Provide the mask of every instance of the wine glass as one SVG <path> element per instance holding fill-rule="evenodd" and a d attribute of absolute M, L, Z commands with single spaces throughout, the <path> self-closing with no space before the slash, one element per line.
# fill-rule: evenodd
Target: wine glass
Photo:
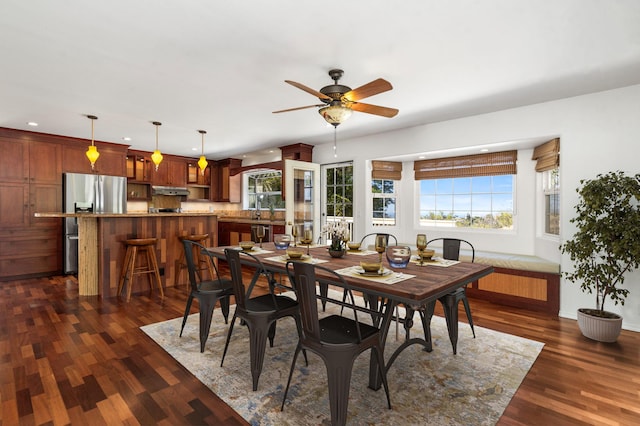
<path fill-rule="evenodd" d="M 307 255 L 311 255 L 309 253 L 310 244 L 311 245 L 313 241 L 313 233 L 312 229 L 305 229 L 304 232 L 303 237 L 301 241 L 302 243 L 307 245 Z"/>
<path fill-rule="evenodd" d="M 292 226 L 293 245 L 295 248 L 296 246 L 298 234 L 298 225 L 294 223 Z"/>
<path fill-rule="evenodd" d="M 259 246 L 262 250 L 262 243 L 263 239 L 265 236 L 265 227 L 261 225 L 258 225 L 256 229 L 256 237 L 258 238 L 259 242 Z"/>
<path fill-rule="evenodd" d="M 425 234 L 418 234 L 416 238 L 416 244 L 419 254 L 420 260 L 420 264 L 422 267 L 423 263 L 423 250 L 426 249 L 427 245 L 427 239 Z"/>
<path fill-rule="evenodd" d="M 386 249 L 387 241 L 387 237 L 384 235 L 376 235 L 375 244 L 375 250 L 379 253 L 380 273 L 381 275 L 383 271 L 382 260 L 382 254 L 385 253 Z"/>

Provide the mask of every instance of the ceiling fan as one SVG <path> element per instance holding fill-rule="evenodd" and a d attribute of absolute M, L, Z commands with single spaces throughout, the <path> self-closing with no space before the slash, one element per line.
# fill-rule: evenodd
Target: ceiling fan
<path fill-rule="evenodd" d="M 337 69 L 333 69 L 328 72 L 330 77 L 334 80 L 334 84 L 326 86 L 317 91 L 302 84 L 289 80 L 285 80 L 285 82 L 319 98 L 322 104 L 318 104 L 275 111 L 272 113 L 280 113 L 315 107 L 321 107 L 318 112 L 329 123 L 336 127 L 348 118 L 353 111 L 363 112 L 390 118 L 398 114 L 398 109 L 363 103 L 359 102 L 360 100 L 392 89 L 392 85 L 386 80 L 379 78 L 368 83 L 353 90 L 349 87 L 337 83 L 343 74 L 343 70 Z"/>

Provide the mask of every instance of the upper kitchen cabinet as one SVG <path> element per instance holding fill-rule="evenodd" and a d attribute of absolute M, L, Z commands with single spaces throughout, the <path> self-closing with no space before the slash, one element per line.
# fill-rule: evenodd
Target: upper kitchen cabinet
<path fill-rule="evenodd" d="M 152 174 L 153 174 L 155 165 L 151 161 L 149 153 L 135 151 L 129 150 L 126 157 L 126 175 L 128 179 L 128 182 L 137 183 L 150 183 L 152 179 Z"/>
<path fill-rule="evenodd" d="M 61 146 L 57 143 L 44 142 L 17 137 L 10 132 L 0 131 L 0 151 L 2 155 L 0 159 L 0 181 L 4 182 L 27 183 L 40 183 L 61 184 Z"/>
<path fill-rule="evenodd" d="M 151 181 L 153 185 L 181 187 L 186 187 L 187 183 L 187 163 L 183 158 L 171 157 L 164 155 L 164 159 L 159 165 L 157 170 L 155 170 L 155 165 L 152 164 L 152 176 Z"/>
<path fill-rule="evenodd" d="M 210 186 L 211 182 L 211 167 L 207 166 L 203 173 L 200 169 L 198 164 L 196 160 L 188 160 L 187 163 L 187 185 L 195 185 Z"/>
<path fill-rule="evenodd" d="M 239 203 L 242 199 L 242 174 L 231 174 L 232 169 L 240 168 L 242 164 L 242 160 L 229 158 L 231 159 L 219 160 L 212 166 L 211 177 L 211 195 L 212 201 Z"/>
<path fill-rule="evenodd" d="M 63 171 L 71 173 L 88 173 L 117 176 L 126 176 L 126 165 L 127 146 L 115 144 L 95 143 L 100 155 L 93 168 L 86 156 L 87 147 L 90 145 L 90 141 L 77 141 L 71 140 L 63 145 L 62 159 Z"/>

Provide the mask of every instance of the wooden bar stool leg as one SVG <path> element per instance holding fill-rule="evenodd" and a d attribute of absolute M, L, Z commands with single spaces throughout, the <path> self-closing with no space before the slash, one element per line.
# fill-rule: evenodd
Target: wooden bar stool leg
<path fill-rule="evenodd" d="M 122 267 L 119 282 L 117 295 L 120 296 L 121 293 L 125 284 L 126 278 L 129 268 L 130 259 L 132 254 L 132 252 L 128 246 L 126 248 L 124 261 Z"/>
<path fill-rule="evenodd" d="M 155 248 L 152 246 L 148 247 L 148 252 L 150 259 L 151 263 L 150 264 L 153 269 L 153 273 L 156 279 L 156 281 L 161 297 L 164 298 L 164 293 L 159 272 L 159 269 L 155 252 Z"/>
<path fill-rule="evenodd" d="M 133 279 L 136 266 L 136 260 L 137 256 L 138 248 L 137 246 L 132 246 L 131 249 L 132 252 L 130 262 L 127 269 L 128 269 L 126 279 L 128 282 L 126 298 L 126 302 L 129 302 L 131 294 L 133 283 Z"/>

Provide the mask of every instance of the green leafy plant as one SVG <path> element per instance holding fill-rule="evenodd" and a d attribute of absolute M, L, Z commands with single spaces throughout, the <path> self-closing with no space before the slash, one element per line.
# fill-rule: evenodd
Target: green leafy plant
<path fill-rule="evenodd" d="M 595 179 L 579 181 L 581 186 L 577 189 L 580 199 L 575 208 L 577 215 L 569 221 L 577 226 L 577 232 L 561 246 L 562 253 L 568 253 L 574 264 L 574 270 L 563 275 L 571 282 L 580 282 L 581 289 L 591 294 L 596 293 L 596 312 L 591 311 L 592 315 L 607 316 L 603 306 L 607 297 L 616 304 L 623 304 L 630 291 L 626 288 L 621 288 L 627 273 L 640 267 L 640 211 L 638 203 L 640 202 L 640 173 L 630 177 L 620 171 L 597 175 Z"/>

